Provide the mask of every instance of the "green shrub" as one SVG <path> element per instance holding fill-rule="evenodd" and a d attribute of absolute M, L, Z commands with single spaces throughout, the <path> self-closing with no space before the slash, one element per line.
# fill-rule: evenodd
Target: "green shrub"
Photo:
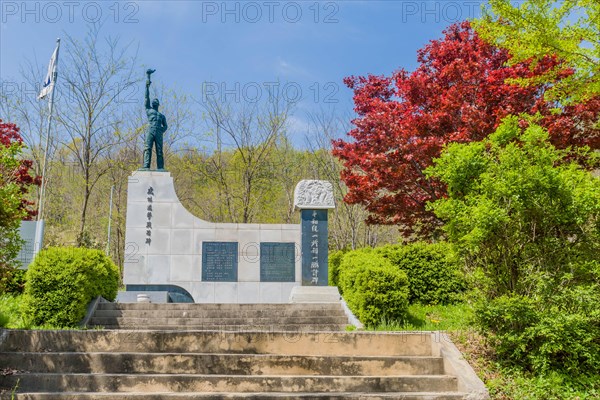
<path fill-rule="evenodd" d="M 529 370 L 536 374 L 558 371 L 573 375 L 600 374 L 600 258 L 600 180 L 581 166 L 570 161 L 573 153 L 557 149 L 550 143 L 548 132 L 529 117 L 510 116 L 506 118 L 496 131 L 481 142 L 449 145 L 427 171 L 428 175 L 438 179 L 447 185 L 448 196 L 431 203 L 430 207 L 445 224 L 444 229 L 449 241 L 460 253 L 472 277 L 471 282 L 479 301 L 476 322 L 494 345 L 500 359 Z M 599 158 L 587 149 L 578 149 L 576 159 L 581 162 L 587 160 L 590 169 Z"/>
<path fill-rule="evenodd" d="M 505 295 L 492 300 L 482 301 L 476 308 L 476 322 L 494 346 L 498 355 L 512 364 L 539 374 L 554 371 L 561 371 L 573 375 L 600 374 L 600 288 L 597 284 L 566 287 L 554 294 L 529 297 L 516 295 L 510 296 Z"/>
<path fill-rule="evenodd" d="M 374 251 L 371 247 L 367 247 L 359 249 L 350 251 L 344 253 L 339 256 L 339 263 L 335 269 L 335 273 L 334 282 L 337 286 L 339 290 L 340 294 L 344 295 L 344 288 L 340 280 L 341 271 L 345 268 L 352 268 L 357 265 L 360 261 L 357 262 L 353 261 L 356 258 L 362 258 L 364 254 L 369 254 Z M 342 261 L 347 258 L 346 262 Z M 335 263 L 338 260 L 334 260 Z M 329 278 L 330 280 L 333 278 Z"/>
<path fill-rule="evenodd" d="M 3 293 L 14 294 L 19 294 L 23 293 L 25 287 L 26 277 L 26 270 L 17 268 L 11 268 L 6 270 L 6 274 L 4 276 L 2 284 L 3 289 Z"/>
<path fill-rule="evenodd" d="M 0 311 L 0 328 L 2 328 L 7 327 L 7 326 L 10 321 L 10 320 L 9 316 Z"/>
<path fill-rule="evenodd" d="M 410 284 L 410 292 L 409 299 L 410 303 L 418 303 L 426 305 L 447 304 L 457 303 L 466 288 L 465 278 L 457 258 L 448 243 L 431 244 L 427 243 L 415 243 L 407 245 L 388 245 L 375 250 L 386 257 L 396 266 L 407 273 Z"/>
<path fill-rule="evenodd" d="M 97 296 L 102 296 L 109 300 L 114 300 L 117 294 L 119 274 L 118 269 L 111 260 L 100 251 L 82 248 L 50 248 L 39 253 L 27 271 L 27 282 L 24 297 L 24 315 L 35 325 L 41 325 L 45 324 L 64 327 L 75 326 L 82 320 L 85 315 L 87 304 Z"/>
<path fill-rule="evenodd" d="M 542 271 L 553 277 L 572 272 L 573 265 L 597 261 L 600 244 L 600 180 L 578 165 L 570 162 L 566 152 L 555 148 L 549 140 L 548 131 L 533 123 L 523 129 L 520 117 L 512 116 L 506 118 L 496 131 L 483 141 L 465 144 L 454 143 L 448 146 L 427 172 L 447 185 L 448 197 L 440 199 L 429 205 L 437 216 L 445 222 L 444 229 L 449 241 L 460 253 L 470 271 L 478 269 L 484 274 L 484 279 L 475 283 L 488 299 L 515 294 L 528 295 L 539 282 L 531 277 Z M 597 157 L 581 149 L 577 154 L 580 159 Z"/>
<path fill-rule="evenodd" d="M 348 305 L 355 315 L 367 326 L 375 326 L 382 321 L 401 321 L 405 319 L 408 306 L 408 297 L 409 291 L 406 273 L 393 266 L 389 260 L 368 248 L 350 252 L 344 255 L 340 264 L 338 281 L 340 289 Z"/>
<path fill-rule="evenodd" d="M 339 268 L 343 257 L 346 251 L 342 250 L 337 250 L 339 251 L 330 252 L 328 258 L 328 282 L 329 286 L 338 286 Z"/>

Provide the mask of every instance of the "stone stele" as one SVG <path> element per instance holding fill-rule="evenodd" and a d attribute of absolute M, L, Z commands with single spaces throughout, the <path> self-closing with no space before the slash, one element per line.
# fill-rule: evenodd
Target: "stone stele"
<path fill-rule="evenodd" d="M 299 209 L 334 209 L 335 207 L 332 184 L 328 181 L 316 180 L 302 180 L 296 186 L 294 194 L 294 206 Z"/>

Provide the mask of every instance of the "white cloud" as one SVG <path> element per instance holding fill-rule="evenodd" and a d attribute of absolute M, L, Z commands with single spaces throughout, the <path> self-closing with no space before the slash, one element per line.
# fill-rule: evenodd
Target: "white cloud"
<path fill-rule="evenodd" d="M 312 78 L 312 74 L 306 69 L 298 65 L 293 64 L 279 56 L 278 56 L 276 60 L 275 70 L 278 75 L 284 78 L 293 79 L 308 79 Z"/>

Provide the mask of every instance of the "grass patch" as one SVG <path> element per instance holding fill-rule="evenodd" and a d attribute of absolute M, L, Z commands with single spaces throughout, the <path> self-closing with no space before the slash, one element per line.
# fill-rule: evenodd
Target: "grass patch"
<path fill-rule="evenodd" d="M 429 305 L 413 304 L 409 306 L 406 321 L 383 321 L 376 327 L 371 330 L 380 331 L 429 331 L 446 330 L 451 331 L 471 329 L 471 324 L 473 313 L 473 309 L 471 305 L 467 303 L 460 303 L 451 305 Z"/>
<path fill-rule="evenodd" d="M 28 328 L 25 323 L 21 311 L 22 295 L 1 294 L 0 297 L 0 327 L 18 329 Z"/>
<path fill-rule="evenodd" d="M 39 326 L 34 326 L 25 320 L 22 311 L 23 295 L 2 294 L 0 297 L 0 328 L 19 329 L 57 330 L 77 330 L 81 328 L 66 328 L 47 324 Z"/>

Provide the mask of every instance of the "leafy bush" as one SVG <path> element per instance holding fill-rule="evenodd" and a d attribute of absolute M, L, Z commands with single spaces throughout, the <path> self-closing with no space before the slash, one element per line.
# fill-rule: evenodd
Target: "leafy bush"
<path fill-rule="evenodd" d="M 450 242 L 457 248 L 472 271 L 479 269 L 484 275 L 479 287 L 487 298 L 495 298 L 503 295 L 528 294 L 539 282 L 534 278 L 538 271 L 544 271 L 555 277 L 570 272 L 575 265 L 597 260 L 600 247 L 600 180 L 574 163 L 567 162 L 567 153 L 551 146 L 545 129 L 533 124 L 523 130 L 519 117 L 508 117 L 489 138 L 481 142 L 449 145 L 428 173 L 444 182 L 448 188 L 448 198 L 438 200 L 431 205 L 437 216 L 446 222 L 444 229 Z M 594 154 L 580 150 L 579 157 L 594 160 Z"/>
<path fill-rule="evenodd" d="M 368 247 L 363 248 L 347 252 L 340 255 L 339 256 L 338 260 L 334 259 L 333 261 L 335 264 L 339 259 L 338 267 L 334 266 L 335 272 L 333 273 L 329 271 L 330 275 L 334 275 L 334 278 L 330 278 L 338 287 L 340 294 L 344 295 L 344 285 L 342 284 L 340 275 L 341 275 L 343 269 L 353 268 L 359 264 L 366 254 L 370 254 L 373 252 L 373 248 Z M 348 259 L 344 262 L 342 261 L 346 258 Z"/>
<path fill-rule="evenodd" d="M 404 320 L 408 307 L 408 297 L 409 291 L 406 273 L 393 266 L 390 261 L 381 255 L 369 250 L 364 249 L 350 252 L 343 256 L 340 266 L 338 284 L 348 305 L 355 315 L 367 326 L 375 326 L 383 320 Z"/>
<path fill-rule="evenodd" d="M 24 315 L 35 325 L 48 324 L 61 327 L 76 326 L 85 315 L 87 304 L 97 296 L 102 296 L 109 300 L 114 300 L 117 294 L 119 274 L 118 269 L 110 259 L 102 251 L 80 248 L 50 248 L 39 253 L 27 271 L 27 282 L 24 297 Z"/>
<path fill-rule="evenodd" d="M 9 316 L 0 311 L 0 328 L 8 327 L 7 326 L 10 320 Z"/>
<path fill-rule="evenodd" d="M 7 268 L 0 284 L 1 289 L 0 292 L 3 293 L 15 294 L 19 294 L 23 293 L 25 287 L 26 277 L 26 270 L 18 268 Z"/>
<path fill-rule="evenodd" d="M 430 244 L 426 243 L 415 243 L 407 245 L 388 245 L 375 250 L 386 257 L 396 266 L 407 273 L 410 284 L 410 292 L 409 299 L 410 303 L 418 303 L 428 305 L 457 303 L 466 287 L 466 282 L 457 258 L 449 244 L 445 243 Z"/>
<path fill-rule="evenodd" d="M 490 301 L 481 302 L 476 308 L 476 321 L 495 347 L 498 355 L 513 364 L 537 373 L 546 373 L 560 370 L 573 375 L 600 374 L 600 288 L 597 284 L 567 288 L 553 296 L 542 296 L 534 298 L 519 295 L 509 296 L 505 295 Z"/>
<path fill-rule="evenodd" d="M 450 242 L 458 249 L 473 273 L 479 300 L 476 322 L 491 341 L 500 357 L 516 366 L 525 367 L 536 374 L 563 371 L 571 375 L 600 373 L 600 261 L 600 180 L 568 159 L 565 151 L 558 150 L 551 145 L 546 131 L 531 121 L 529 125 L 517 117 L 508 117 L 490 137 L 481 142 L 448 146 L 429 173 L 448 185 L 448 198 L 436 201 L 432 206 L 437 216 L 446 222 L 444 228 Z M 584 149 L 577 152 L 580 161 L 594 161 L 596 156 Z"/>
<path fill-rule="evenodd" d="M 343 257 L 346 252 L 342 250 L 337 250 L 339 251 L 330 252 L 328 258 L 328 282 L 329 286 L 338 286 L 339 268 Z"/>

